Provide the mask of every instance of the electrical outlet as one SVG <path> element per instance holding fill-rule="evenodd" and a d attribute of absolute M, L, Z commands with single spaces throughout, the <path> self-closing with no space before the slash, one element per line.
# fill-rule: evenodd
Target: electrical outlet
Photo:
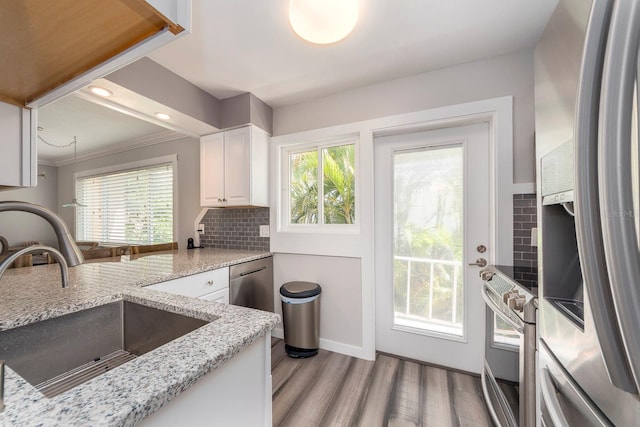
<path fill-rule="evenodd" d="M 269 237 L 270 235 L 269 225 L 260 225 L 259 227 L 260 233 L 260 237 Z"/>
<path fill-rule="evenodd" d="M 197 230 L 199 234 L 204 234 L 205 227 L 203 223 L 199 223 L 201 224 L 198 224 L 198 226 Z"/>

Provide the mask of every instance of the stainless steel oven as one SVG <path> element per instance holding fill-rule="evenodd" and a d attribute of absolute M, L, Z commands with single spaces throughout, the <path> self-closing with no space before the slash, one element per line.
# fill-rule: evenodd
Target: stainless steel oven
<path fill-rule="evenodd" d="M 536 320 L 537 304 L 536 289 L 528 288 L 514 279 L 516 267 L 491 266 L 481 271 L 483 280 L 482 295 L 490 314 L 489 318 L 493 327 L 487 330 L 494 332 L 488 336 L 485 351 L 485 363 L 481 378 L 483 393 L 493 420 L 496 425 L 502 427 L 515 427 L 519 426 L 532 427 L 536 426 Z M 507 377 L 509 365 L 516 364 L 518 386 L 509 388 L 517 391 L 517 396 L 508 395 L 500 384 L 500 379 L 513 380 Z M 497 357 L 500 350 L 504 353 L 510 351 L 514 362 L 508 357 Z"/>

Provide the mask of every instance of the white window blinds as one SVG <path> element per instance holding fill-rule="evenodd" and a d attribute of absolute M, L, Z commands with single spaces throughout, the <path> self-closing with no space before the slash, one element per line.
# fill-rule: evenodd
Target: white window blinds
<path fill-rule="evenodd" d="M 153 244 L 173 241 L 173 172 L 173 163 L 165 163 L 129 170 L 78 178 L 76 182 L 76 194 L 78 201 L 87 207 L 77 209 L 77 240 L 122 243 Z"/>

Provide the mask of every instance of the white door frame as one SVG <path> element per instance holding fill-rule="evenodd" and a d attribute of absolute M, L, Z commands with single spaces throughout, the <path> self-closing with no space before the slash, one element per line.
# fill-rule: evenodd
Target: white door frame
<path fill-rule="evenodd" d="M 509 265 L 513 264 L 513 189 L 513 116 L 512 112 L 513 98 L 509 96 L 427 110 L 388 118 L 389 122 L 382 126 L 372 129 L 371 136 L 371 160 L 373 164 L 373 141 L 378 137 L 404 133 L 412 133 L 426 130 L 484 122 L 489 123 L 490 177 L 490 227 L 492 231 L 489 243 L 493 249 L 492 256 L 487 261 L 491 264 L 499 263 Z M 371 310 L 365 311 L 363 306 L 363 316 L 369 315 L 370 326 L 364 330 L 371 330 L 372 350 L 375 357 L 375 275 L 370 290 L 373 294 L 368 301 L 363 291 L 363 304 L 371 303 Z M 375 251 L 373 247 L 370 255 L 375 261 Z M 369 267 L 374 268 L 373 262 Z M 374 229 L 371 236 L 375 236 Z M 484 322 L 484 318 L 479 320 Z"/>

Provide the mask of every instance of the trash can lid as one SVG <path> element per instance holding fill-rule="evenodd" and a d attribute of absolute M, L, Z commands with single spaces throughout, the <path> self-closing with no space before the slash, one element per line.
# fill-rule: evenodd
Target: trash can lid
<path fill-rule="evenodd" d="M 319 284 L 311 282 L 299 281 L 291 281 L 293 282 L 288 282 L 282 285 L 280 289 L 280 294 L 286 297 L 293 298 L 306 298 L 316 296 L 321 293 L 321 288 Z"/>

